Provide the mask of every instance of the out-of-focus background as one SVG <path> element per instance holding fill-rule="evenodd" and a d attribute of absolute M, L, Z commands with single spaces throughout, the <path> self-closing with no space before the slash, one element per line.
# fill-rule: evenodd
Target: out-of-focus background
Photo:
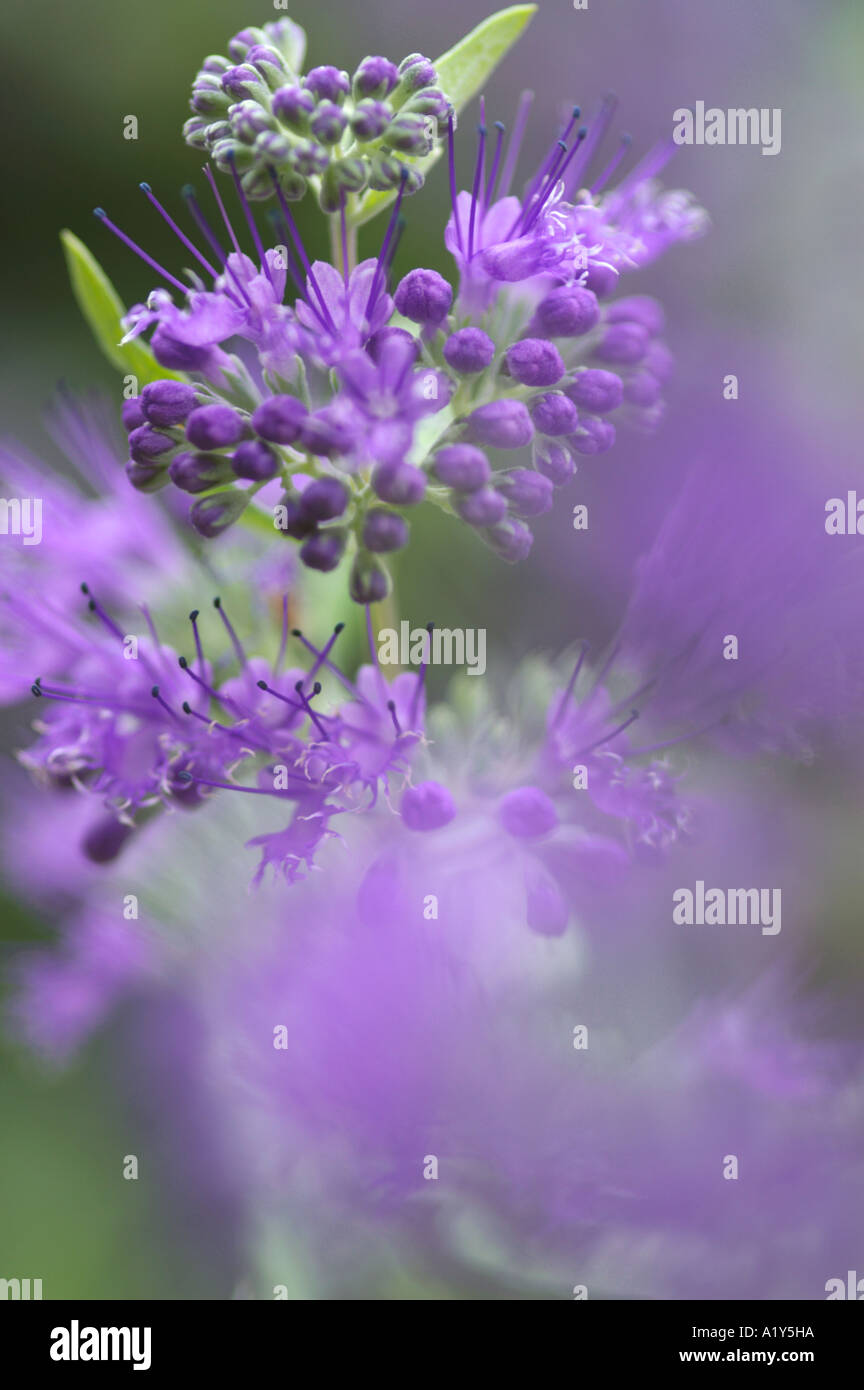
<path fill-rule="evenodd" d="M 671 131 L 673 110 L 703 100 L 708 106 L 782 109 L 782 151 L 771 159 L 755 148 L 718 147 L 681 150 L 665 181 L 692 189 L 711 213 L 711 236 L 642 273 L 635 288 L 663 298 L 678 366 L 665 423 L 656 438 L 621 437 L 615 452 L 579 473 L 579 495 L 598 520 L 585 547 L 570 544 L 566 507 L 544 520 L 530 565 L 503 573 L 472 540 L 436 517 L 422 525 L 401 582 L 404 614 L 416 622 L 485 626 L 499 654 L 606 635 L 621 607 L 635 558 L 650 540 L 669 498 L 669 477 L 683 476 L 699 451 L 700 421 L 717 402 L 724 373 L 740 375 L 742 402 L 773 420 L 807 443 L 800 458 L 778 457 L 777 507 L 783 506 L 783 469 L 820 467 L 820 442 L 852 440 L 861 371 L 856 342 L 861 294 L 859 191 L 864 175 L 862 60 L 864 53 L 864 6 L 850 0 L 590 0 L 585 11 L 564 0 L 542 0 L 534 22 L 487 91 L 489 116 L 509 121 L 524 85 L 538 94 L 524 157 L 529 170 L 574 101 L 589 113 L 609 88 L 620 96 L 618 123 L 643 148 Z M 96 351 L 68 290 L 57 232 L 67 226 L 91 244 L 129 305 L 145 296 L 153 277 L 91 217 L 99 203 L 159 259 L 175 265 L 175 244 L 137 187 L 145 179 L 168 205 L 198 173 L 198 158 L 180 139 L 190 81 L 206 53 L 220 52 L 237 29 L 285 14 L 258 0 L 83 1 L 42 11 L 14 2 L 0 12 L 6 110 L 2 344 L 3 430 L 51 457 L 40 423 L 41 411 L 60 379 L 77 388 L 100 384 L 119 398 L 118 380 Z M 19 1052 L 7 1049 L 1 1064 L 0 1276 L 43 1277 L 47 1297 L 136 1298 L 228 1297 L 235 1284 L 230 1249 L 208 1259 L 206 1241 L 184 1238 L 196 1218 L 185 1185 L 182 1211 L 172 1203 L 173 1154 L 144 1181 L 129 1185 L 105 1169 L 103 1134 L 127 1133 L 130 1154 L 146 1116 L 136 1104 L 134 1075 L 122 1064 L 138 1021 L 132 1012 L 61 1077 L 44 1074 Z M 308 31 L 310 60 L 352 69 L 366 53 L 438 55 L 495 7 L 487 0 L 440 0 L 433 6 L 408 6 L 401 0 L 298 0 L 290 13 Z M 843 969 L 856 913 L 855 823 L 844 815 L 854 798 L 840 766 L 810 796 L 813 822 L 835 808 L 834 878 L 846 887 L 826 912 Z M 408 210 L 402 260 L 449 270 L 441 236 L 446 214 L 446 175 L 440 167 Z M 1 897 L 5 951 L 20 941 L 49 940 L 52 930 Z M 218 1183 L 205 1152 L 194 1157 L 203 1201 Z M 125 117 L 138 118 L 138 140 L 124 140 Z M 370 249 L 381 234 L 377 224 L 365 233 Z M 731 430 L 730 449 L 748 445 Z"/>

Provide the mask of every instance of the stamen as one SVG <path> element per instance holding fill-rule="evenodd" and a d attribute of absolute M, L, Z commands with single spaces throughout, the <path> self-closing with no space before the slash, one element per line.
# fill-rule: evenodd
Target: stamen
<path fill-rule="evenodd" d="M 562 696 L 551 726 L 553 730 L 558 727 L 562 718 L 567 704 L 573 693 L 586 656 L 590 648 L 589 642 L 585 639 L 582 644 L 582 648 L 566 688 Z"/>
<path fill-rule="evenodd" d="M 193 218 L 217 256 L 224 272 L 232 278 L 237 290 L 245 301 L 251 308 L 251 301 L 245 287 L 234 269 L 228 262 L 228 254 L 220 244 L 201 209 L 194 191 L 191 185 L 186 185 L 181 192 Z M 239 303 L 231 289 L 226 284 L 226 293 L 235 303 Z"/>
<path fill-rule="evenodd" d="M 80 587 L 83 594 L 88 597 L 88 607 L 90 611 L 95 613 L 106 628 L 116 637 L 123 641 L 126 636 L 119 627 L 109 616 L 100 603 L 96 600 L 87 584 L 82 582 Z"/>
<path fill-rule="evenodd" d="M 270 752 L 270 747 L 266 742 L 248 737 L 248 731 L 236 729 L 221 723 L 221 722 L 193 709 L 188 702 L 184 701 L 181 707 L 184 713 L 197 719 L 211 729 L 216 729 L 225 734 L 240 741 L 243 746 L 250 752 L 255 748 L 261 751 Z"/>
<path fill-rule="evenodd" d="M 241 182 L 233 156 L 229 162 L 237 194 L 258 255 L 261 269 L 273 288 L 273 280 L 271 271 L 265 255 L 259 232 Z"/>
<path fill-rule="evenodd" d="M 173 780 L 187 784 L 194 782 L 199 785 L 208 786 L 214 788 L 259 795 L 280 797 L 285 800 L 284 794 L 278 790 L 272 789 L 248 787 L 228 782 L 206 779 L 184 770 L 176 774 Z M 310 785 L 304 781 L 304 785 Z"/>
<path fill-rule="evenodd" d="M 586 138 L 582 144 L 580 157 L 574 163 L 569 173 L 565 187 L 565 196 L 570 197 L 579 184 L 604 139 L 618 105 L 618 98 L 612 93 L 607 93 L 602 99 L 598 115 L 588 126 Z"/>
<path fill-rule="evenodd" d="M 322 688 L 320 682 L 315 682 L 310 696 L 305 695 L 303 691 L 303 681 L 299 680 L 295 685 L 295 690 L 303 703 L 303 707 L 325 741 L 329 738 L 326 728 L 322 725 L 318 716 L 311 706 L 311 697 L 320 693 Z"/>
<path fill-rule="evenodd" d="M 501 179 L 501 198 L 508 196 L 526 127 L 530 109 L 534 99 L 534 93 L 526 88 L 521 95 L 508 146 L 508 150 Z"/>
<path fill-rule="evenodd" d="M 261 679 L 256 682 L 258 688 L 283 702 L 293 709 L 299 712 L 303 712 L 305 707 L 300 703 L 291 699 L 272 687 L 265 680 Z"/>
<path fill-rule="evenodd" d="M 100 206 L 94 209 L 94 215 L 122 242 L 137 255 L 168 283 L 174 286 L 185 296 L 189 293 L 189 287 L 167 271 L 114 224 Z"/>
<path fill-rule="evenodd" d="M 565 141 L 560 140 L 545 180 L 531 201 L 526 202 L 522 215 L 522 225 L 519 233 L 524 235 L 531 229 L 538 219 L 544 205 L 560 177 L 560 171 L 566 162 L 568 154 L 568 147 Z"/>
<path fill-rule="evenodd" d="M 364 312 L 364 319 L 370 322 L 372 309 L 377 301 L 379 290 L 379 283 L 399 216 L 402 200 L 408 177 L 408 172 L 403 167 L 399 189 L 389 223 L 382 244 Z"/>
<path fill-rule="evenodd" d="M 269 171 L 284 218 L 309 282 L 318 299 L 329 329 L 335 334 L 337 330 L 307 255 L 293 217 L 277 177 L 275 169 Z"/>
<path fill-rule="evenodd" d="M 326 669 L 337 678 L 350 693 L 365 704 L 371 709 L 375 707 L 358 691 L 354 685 L 337 666 L 328 659 L 324 659 L 324 654 L 307 639 L 300 629 L 294 628 L 291 633 L 315 658 L 321 658 Z M 343 624 L 338 624 L 338 631 L 342 630 Z M 334 636 L 339 635 L 334 629 Z"/>
<path fill-rule="evenodd" d="M 138 185 L 149 201 L 185 247 L 189 250 L 214 279 L 218 276 L 216 271 L 194 244 L 185 234 L 154 195 L 151 187 L 147 182 L 142 182 Z"/>
<path fill-rule="evenodd" d="M 448 161 L 451 202 L 453 210 L 454 224 L 457 242 L 460 252 L 464 254 L 464 248 L 457 202 L 457 194 L 455 168 L 455 145 L 454 118 L 452 110 L 448 116 Z"/>
<path fill-rule="evenodd" d="M 498 133 L 490 172 L 484 194 L 484 203 L 487 207 L 491 203 L 494 193 L 502 151 L 503 141 L 505 133 L 505 126 L 501 121 L 495 121 L 494 126 Z"/>
<path fill-rule="evenodd" d="M 612 159 L 600 175 L 589 188 L 592 195 L 599 193 L 609 181 L 624 158 L 633 138 L 625 132 L 621 137 L 619 147 Z"/>
<path fill-rule="evenodd" d="M 173 719 L 179 722 L 179 717 L 175 711 L 171 709 L 160 693 L 160 689 L 158 685 L 154 685 L 151 689 L 151 695 L 165 710 Z"/>
<path fill-rule="evenodd" d="M 278 673 L 284 660 L 287 645 L 288 633 L 288 593 L 282 595 L 282 619 L 280 644 L 277 656 L 273 666 L 273 670 L 274 676 Z"/>
<path fill-rule="evenodd" d="M 431 657 L 432 634 L 435 626 L 434 622 L 428 622 L 425 629 L 429 635 L 429 643 L 424 645 L 423 654 L 415 688 L 409 711 L 409 718 L 411 722 L 412 728 L 416 727 L 416 721 L 420 698 L 424 690 L 428 663 L 427 654 Z"/>
<path fill-rule="evenodd" d="M 216 608 L 225 627 L 237 657 L 242 667 L 246 666 L 247 658 L 244 650 L 230 621 L 222 608 L 221 598 L 217 597 L 213 599 L 213 606 Z"/>
<path fill-rule="evenodd" d="M 403 732 L 397 715 L 395 701 L 391 699 L 387 703 L 387 707 L 391 715 L 397 737 L 401 736 Z"/>
<path fill-rule="evenodd" d="M 222 704 L 224 708 L 234 711 L 239 718 L 250 718 L 250 712 L 244 709 L 238 702 L 216 690 L 190 668 L 187 659 L 182 656 L 177 660 L 180 667 L 210 698 Z"/>
<path fill-rule="evenodd" d="M 585 756 L 601 745 L 609 742 L 615 738 L 633 723 L 639 716 L 639 710 L 633 710 L 629 718 L 616 728 L 609 733 L 604 735 L 586 747 L 578 750 L 572 756 L 579 757 Z"/>
<path fill-rule="evenodd" d="M 199 615 L 199 610 L 193 610 L 189 615 L 189 620 L 192 626 L 193 630 L 197 658 L 202 675 L 205 668 L 205 660 L 197 622 Z"/>
<path fill-rule="evenodd" d="M 482 184 L 485 165 L 485 145 L 487 133 L 485 125 L 481 124 L 478 128 L 478 149 L 473 186 L 468 239 L 468 261 L 473 260 L 475 222 L 480 190 Z M 481 102 L 481 113 L 483 107 Z"/>
<path fill-rule="evenodd" d="M 340 230 L 343 276 L 343 282 L 347 291 L 349 279 L 347 226 L 346 221 L 346 195 L 343 188 L 340 197 Z"/>

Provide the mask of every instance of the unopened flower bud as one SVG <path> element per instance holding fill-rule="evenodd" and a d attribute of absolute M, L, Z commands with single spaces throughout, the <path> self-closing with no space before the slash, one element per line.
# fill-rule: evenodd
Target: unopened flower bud
<path fill-rule="evenodd" d="M 196 502 L 190 512 L 190 520 L 194 528 L 204 537 L 213 538 L 227 529 L 239 519 L 248 502 L 247 493 L 239 489 L 233 489 L 225 492 L 213 494 Z"/>
<path fill-rule="evenodd" d="M 442 828 L 453 820 L 456 814 L 456 808 L 451 794 L 448 789 L 436 781 L 429 780 L 405 790 L 400 807 L 400 812 L 404 825 L 411 830 L 425 832 L 432 831 Z"/>
<path fill-rule="evenodd" d="M 229 460 L 224 455 L 182 451 L 175 456 L 168 470 L 171 481 L 183 491 L 193 494 L 206 491 L 230 480 L 232 476 Z"/>
<path fill-rule="evenodd" d="M 395 291 L 394 300 L 397 310 L 405 317 L 423 326 L 437 326 L 446 318 L 453 300 L 453 291 L 451 286 L 437 271 L 419 268 L 409 272 L 400 282 Z"/>
<path fill-rule="evenodd" d="M 207 450 L 223 448 L 236 443 L 241 439 L 246 428 L 245 422 L 239 413 L 223 403 L 199 407 L 191 412 L 186 424 L 186 437 L 197 449 Z"/>
<path fill-rule="evenodd" d="M 389 591 L 389 579 L 387 573 L 375 557 L 364 551 L 359 551 L 353 563 L 349 583 L 350 596 L 357 603 L 366 605 L 383 600 Z"/>
<path fill-rule="evenodd" d="M 408 523 L 398 514 L 384 508 L 376 507 L 369 510 L 365 517 L 362 535 L 363 544 L 370 552 L 383 553 L 397 551 L 407 544 L 409 533 Z"/>
<path fill-rule="evenodd" d="M 197 394 L 195 388 L 183 382 L 168 379 L 148 383 L 144 388 L 140 397 L 141 411 L 151 425 L 158 427 L 169 427 L 182 424 L 197 404 Z"/>
<path fill-rule="evenodd" d="M 511 511 L 521 518 L 530 518 L 541 515 L 550 510 L 553 504 L 553 485 L 545 476 L 531 469 L 514 469 L 507 472 L 496 475 L 495 485 L 504 497 Z"/>
<path fill-rule="evenodd" d="M 251 421 L 253 429 L 261 438 L 277 444 L 288 445 L 293 444 L 300 434 L 302 424 L 308 413 L 304 404 L 295 397 L 288 395 L 277 395 L 264 401 L 253 413 Z"/>
<path fill-rule="evenodd" d="M 399 83 L 399 72 L 395 65 L 386 58 L 377 56 L 368 56 L 360 63 L 353 76 L 352 89 L 355 98 L 358 102 L 364 98 L 374 98 L 379 100 L 387 96 Z"/>
<path fill-rule="evenodd" d="M 448 365 L 456 372 L 466 375 L 478 373 L 486 369 L 493 361 L 495 354 L 495 345 L 492 339 L 480 328 L 470 326 L 458 330 L 450 336 L 444 344 L 443 355 Z"/>
<path fill-rule="evenodd" d="M 341 104 L 350 90 L 351 85 L 347 72 L 342 71 L 333 66 L 323 65 L 310 70 L 303 79 L 303 86 L 312 93 L 319 102 L 326 101 Z"/>
<path fill-rule="evenodd" d="M 347 533 L 341 528 L 333 528 L 315 532 L 306 539 L 300 550 L 300 559 L 307 567 L 323 572 L 329 572 L 337 567 L 344 553 L 347 541 Z"/>
<path fill-rule="evenodd" d="M 278 472 L 279 460 L 274 451 L 266 444 L 257 439 L 244 441 L 238 445 L 231 458 L 231 466 L 238 477 L 258 482 L 271 479 Z"/>

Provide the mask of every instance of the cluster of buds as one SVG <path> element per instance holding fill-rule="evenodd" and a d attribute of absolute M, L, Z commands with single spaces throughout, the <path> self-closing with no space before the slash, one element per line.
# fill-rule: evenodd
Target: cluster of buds
<path fill-rule="evenodd" d="M 190 104 L 194 114 L 183 127 L 186 143 L 207 152 L 220 170 L 237 173 L 248 198 L 262 200 L 273 194 L 275 178 L 287 200 L 299 200 L 311 184 L 324 212 L 337 212 L 346 198 L 368 189 L 386 191 L 398 189 L 404 179 L 406 193 L 422 187 L 423 176 L 415 161 L 433 152 L 439 137 L 439 122 L 446 123 L 452 105 L 437 86 L 435 68 L 420 54 L 409 55 L 397 66 L 384 57 L 365 57 L 352 76 L 332 66 L 320 66 L 301 74 L 305 43 L 298 27 L 285 20 L 242 31 L 228 43 L 229 57 L 209 56 L 194 80 Z"/>

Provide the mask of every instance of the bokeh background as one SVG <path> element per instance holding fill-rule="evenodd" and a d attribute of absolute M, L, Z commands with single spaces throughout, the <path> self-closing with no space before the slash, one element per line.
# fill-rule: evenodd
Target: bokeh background
<path fill-rule="evenodd" d="M 674 109 L 693 104 L 782 108 L 782 153 L 770 159 L 754 148 L 682 149 L 666 181 L 692 189 L 711 213 L 711 235 L 642 274 L 640 286 L 664 299 L 678 371 L 670 389 L 667 421 L 652 440 L 622 437 L 614 453 L 580 475 L 577 498 L 591 509 L 592 532 L 574 547 L 566 507 L 543 520 L 531 564 L 503 574 L 467 536 L 442 530 L 443 518 L 421 525 L 401 582 L 404 617 L 485 628 L 499 655 L 607 636 L 621 611 L 635 560 L 653 537 L 669 495 L 669 482 L 697 462 L 728 371 L 741 378 L 741 417 L 724 416 L 730 453 L 755 449 L 776 468 L 776 507 L 784 507 L 784 477 L 845 457 L 852 477 L 858 440 L 864 101 L 864 6 L 849 0 L 592 0 L 583 12 L 566 0 L 540 0 L 538 16 L 486 91 L 491 117 L 509 120 L 523 85 L 538 93 L 526 153 L 539 154 L 574 100 L 590 111 L 609 88 L 620 96 L 619 123 L 643 147 L 669 131 Z M 174 257 L 170 237 L 137 189 L 144 178 L 166 202 L 197 175 L 196 155 L 180 139 L 188 86 L 204 54 L 221 51 L 235 30 L 279 16 L 261 0 L 147 0 L 81 0 L 40 9 L 8 2 L 0 12 L 4 64 L 6 225 L 3 232 L 2 403 L 4 430 L 52 457 L 39 420 L 58 381 L 118 393 L 118 381 L 91 341 L 68 290 L 57 232 L 66 225 L 92 245 L 128 304 L 150 289 L 150 275 L 92 219 L 92 206 L 103 204 L 120 226 L 136 230 L 157 259 Z M 159 1027 L 130 1011 L 64 1075 L 50 1075 L 12 1046 L 0 1058 L 0 1275 L 41 1275 L 54 1298 L 228 1298 L 238 1279 L 229 1237 L 209 1250 L 205 1232 L 220 1194 L 215 1159 L 175 1193 L 176 1155 L 167 1142 L 147 1183 L 125 1184 L 105 1168 L 105 1134 L 128 1134 L 127 1152 L 134 1153 L 149 1116 L 128 1061 L 137 1029 Z M 860 983 L 861 822 L 855 767 L 839 756 L 788 783 L 800 821 L 813 832 L 820 943 L 813 960 L 813 981 Z M 442 0 L 416 7 L 397 0 L 297 0 L 290 14 L 307 29 L 312 60 L 352 68 L 365 53 L 440 53 L 494 8 L 487 0 Z M 442 238 L 446 178 L 440 167 L 409 212 L 401 259 L 447 270 Z M 52 923 L 35 920 L 8 895 L 0 898 L 5 953 L 21 942 L 51 940 Z M 15 712 L 7 718 L 4 742 L 13 748 L 25 723 Z M 122 138 L 127 115 L 138 117 L 138 141 Z M 840 1028 L 854 1029 L 854 1011 L 840 1003 Z"/>

